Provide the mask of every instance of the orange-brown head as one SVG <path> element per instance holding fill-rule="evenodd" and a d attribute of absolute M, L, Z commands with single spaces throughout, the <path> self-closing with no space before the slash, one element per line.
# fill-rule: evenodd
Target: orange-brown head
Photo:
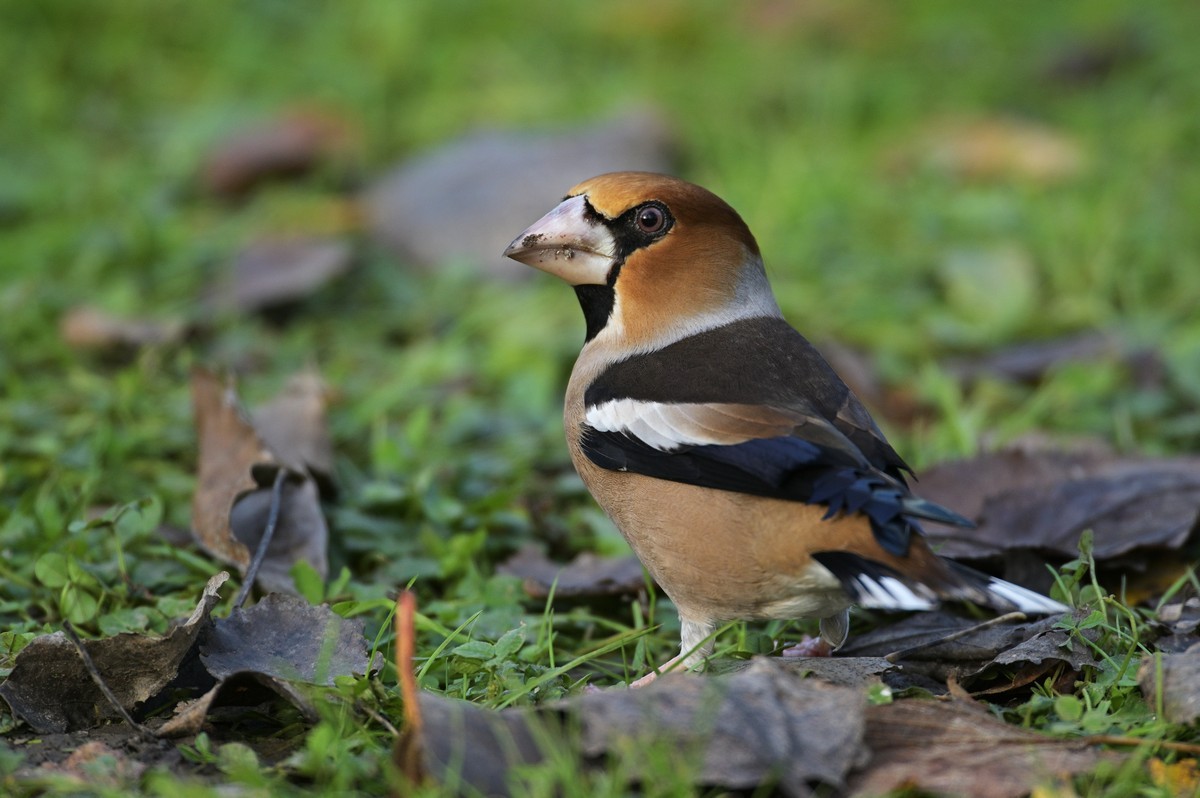
<path fill-rule="evenodd" d="M 639 172 L 624 172 L 601 175 L 572 187 L 564 201 L 515 239 L 503 254 L 556 275 L 575 286 L 587 320 L 589 341 L 602 334 L 618 339 L 623 347 L 650 348 L 732 319 L 779 314 L 765 275 L 757 243 L 743 220 L 727 203 L 703 188 L 667 175 Z"/>

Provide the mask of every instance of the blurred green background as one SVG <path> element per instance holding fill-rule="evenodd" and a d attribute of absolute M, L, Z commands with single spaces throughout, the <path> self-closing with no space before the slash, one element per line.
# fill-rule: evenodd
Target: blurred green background
<path fill-rule="evenodd" d="M 110 610 L 153 604 L 168 618 L 197 593 L 211 562 L 164 550 L 151 533 L 119 544 L 97 533 L 67 534 L 93 507 L 157 496 L 171 524 L 188 526 L 195 452 L 186 374 L 196 362 L 234 369 L 250 402 L 270 395 L 292 371 L 315 363 L 338 395 L 330 417 L 343 493 L 331 512 L 334 566 L 352 568 L 351 596 L 373 601 L 416 575 L 429 613 L 452 628 L 481 607 L 479 634 L 497 636 L 521 618 L 513 584 L 491 576 L 494 564 L 530 539 L 562 553 L 623 547 L 570 473 L 558 417 L 561 391 L 584 328 L 569 290 L 541 275 L 521 284 L 496 284 L 458 265 L 420 274 L 380 248 L 355 225 L 354 193 L 392 165 L 478 128 L 534 129 L 592 125 L 634 106 L 657 109 L 679 139 L 679 175 L 713 189 L 740 211 L 758 238 L 786 315 L 808 337 L 858 349 L 881 388 L 874 407 L 899 450 L 918 467 L 1032 434 L 1097 438 L 1123 451 L 1184 452 L 1200 444 L 1200 47 L 1200 5 L 1193 2 L 897 2 L 661 0 L 657 2 L 319 2 L 304 0 L 71 2 L 0 0 L 0 546 L 0 626 L 21 635 L 57 622 L 62 608 L 30 575 L 37 556 L 54 549 L 78 558 L 115 597 L 101 603 L 92 632 Z M 348 161 L 229 203 L 204 190 L 198 177 L 208 152 L 228 135 L 293 107 L 319 107 L 352 134 Z M 315 231 L 343 237 L 355 247 L 354 271 L 305 299 L 286 319 L 206 312 L 198 299 L 255 236 Z M 193 338 L 120 356 L 71 348 L 58 332 L 63 313 L 83 302 L 124 317 L 205 321 Z M 1116 353 L 1049 365 L 1032 380 L 958 379 L 949 364 L 976 361 L 1004 347 L 1096 331 L 1113 336 Z M 124 556 L 151 594 L 118 595 Z"/>
<path fill-rule="evenodd" d="M 47 335 L 62 308 L 84 299 L 123 314 L 182 313 L 250 232 L 321 225 L 320 180 L 266 192 L 233 209 L 194 190 L 205 152 L 224 135 L 297 103 L 330 109 L 355 133 L 360 178 L 469 130 L 595 122 L 632 105 L 655 107 L 670 121 L 681 143 L 680 173 L 719 192 L 746 217 L 759 239 L 789 318 L 810 336 L 861 345 L 876 354 L 889 380 L 906 380 L 934 355 L 1107 327 L 1163 352 L 1180 399 L 1200 399 L 1200 333 L 1194 323 L 1200 287 L 1195 209 L 1200 201 L 1200 179 L 1189 163 L 1197 144 L 1198 58 L 1191 43 L 1199 13 L 1193 3 L 1021 2 L 980 6 L 946 2 L 662 2 L 651 4 L 260 2 L 3 3 L 0 36 L 5 79 L 0 136 L 0 251 L 7 351 L 0 374 L 10 380 L 31 352 L 53 357 Z M 1028 120 L 1063 138 L 1080 165 L 1062 178 L 1043 179 L 999 166 L 977 179 L 938 166 L 951 142 L 936 142 L 939 122 L 962 120 Z M 1168 403 L 1113 407 L 1117 384 L 1073 388 L 1128 416 L 1121 430 L 1110 429 L 1086 399 L 1014 423 L 989 405 L 978 427 L 1002 427 L 1006 436 L 1040 425 L 1119 438 L 1122 445 L 1181 446 L 1194 443 L 1200 422 Z M 355 313 L 402 314 L 385 289 L 354 295 Z M 404 280 L 402 264 L 359 270 L 354 282 Z M 329 312 L 342 312 L 354 289 L 342 286 L 321 300 Z"/>

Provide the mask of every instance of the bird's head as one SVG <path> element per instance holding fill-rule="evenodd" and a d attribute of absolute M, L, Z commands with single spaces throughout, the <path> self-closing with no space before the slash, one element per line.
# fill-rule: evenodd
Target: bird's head
<path fill-rule="evenodd" d="M 617 172 L 599 176 L 574 186 L 559 205 L 519 235 L 504 252 L 506 256 L 556 275 L 574 286 L 584 311 L 589 341 L 604 333 L 631 347 L 652 347 L 738 318 L 779 314 L 765 275 L 757 243 L 741 217 L 719 197 L 700 187 L 666 175 L 638 172 Z"/>

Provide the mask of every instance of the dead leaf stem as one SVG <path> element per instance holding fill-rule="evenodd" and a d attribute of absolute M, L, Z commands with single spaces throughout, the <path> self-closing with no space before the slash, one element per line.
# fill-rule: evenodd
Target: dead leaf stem
<path fill-rule="evenodd" d="M 259 569 L 265 558 L 278 523 L 282 501 L 282 491 L 287 473 L 286 469 L 280 468 L 277 472 L 273 483 L 268 516 L 264 531 L 257 548 L 249 564 L 241 587 L 233 603 L 235 609 L 243 606 L 254 584 Z"/>
<path fill-rule="evenodd" d="M 1090 735 L 1079 739 L 1085 740 L 1090 743 L 1117 746 L 1150 746 L 1176 752 L 1188 754 L 1194 756 L 1200 756 L 1200 744 L 1116 735 Z"/>
<path fill-rule="evenodd" d="M 1012 612 L 988 620 L 976 625 L 962 629 L 935 640 L 925 642 L 912 647 L 891 652 L 883 658 L 889 662 L 894 663 L 915 653 L 941 645 L 970 635 L 993 626 L 1014 621 L 1022 621 L 1027 619 L 1026 615 L 1020 612 Z"/>
<path fill-rule="evenodd" d="M 158 742 L 158 738 L 151 730 L 135 721 L 118 699 L 106 682 L 96 666 L 90 654 L 70 621 L 66 620 L 63 625 L 63 632 L 75 647 L 87 672 L 108 701 L 128 725 L 149 741 Z"/>

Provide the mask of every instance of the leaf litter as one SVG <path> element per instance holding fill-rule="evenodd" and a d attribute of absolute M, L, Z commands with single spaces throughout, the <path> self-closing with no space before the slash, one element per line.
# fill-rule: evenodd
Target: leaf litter
<path fill-rule="evenodd" d="M 1073 676 L 1096 662 L 1087 646 L 1070 641 L 1085 612 L 1064 626 L 1061 619 L 980 624 L 942 612 L 923 613 L 855 638 L 836 659 L 756 659 L 735 672 L 705 677 L 669 675 L 644 691 L 592 691 L 537 708 L 497 710 L 416 690 L 413 680 L 404 689 L 407 722 L 395 759 L 407 776 L 507 795 L 526 766 L 566 758 L 585 768 L 619 767 L 630 782 L 651 779 L 663 756 L 691 774 L 694 785 L 744 789 L 771 782 L 787 795 L 809 795 L 817 785 L 862 795 L 915 784 L 923 789 L 1000 796 L 1021 794 L 1045 778 L 1089 770 L 1108 755 L 1083 742 L 1061 741 L 1013 728 L 970 707 L 907 700 L 893 706 L 867 707 L 864 685 L 883 683 L 899 687 L 947 682 L 986 692 L 1019 688 L 1055 670 Z M 117 700 L 138 718 L 175 706 L 175 716 L 152 724 L 163 737 L 191 736 L 204 728 L 219 707 L 257 706 L 282 696 L 311 721 L 317 717 L 303 685 L 329 685 L 337 675 L 364 674 L 379 667 L 368 659 L 362 624 L 290 596 L 272 594 L 223 620 L 210 617 L 223 576 L 213 579 L 191 619 L 163 638 L 128 635 L 84 643 L 104 678 L 123 685 Z M 317 474 L 329 475 L 332 455 L 323 421 L 326 390 L 314 374 L 297 376 L 283 393 L 248 420 L 231 391 L 209 372 L 197 371 L 193 383 L 202 456 L 197 499 L 212 521 L 226 507 L 225 537 L 211 537 L 213 547 L 252 544 L 270 507 L 266 479 L 284 474 L 283 515 L 302 528 L 321 522 Z M 35 731 L 61 733 L 110 721 L 117 717 L 60 633 L 37 638 L 25 649 L 0 693 Z M 629 562 L 582 559 L 564 568 L 528 551 L 510 565 L 538 590 L 560 589 L 588 596 L 636 589 Z M 960 734 L 913 743 L 930 725 L 952 729 L 969 721 L 993 736 Z M 1185 678 L 1164 678 L 1163 701 L 1186 706 Z M 131 647 L 123 662 L 105 653 L 116 639 Z M 1184 663 L 1167 659 L 1162 673 L 1189 674 Z M 142 656 L 146 645 L 169 651 L 166 660 Z M 1000 778 L 1001 762 L 1011 762 L 1017 750 L 1022 764 Z M 991 781 L 987 793 L 977 792 L 981 772 Z M 130 675 L 131 661 L 154 672 Z M 1001 470 L 1004 479 L 1023 487 L 1020 477 Z M 296 510 L 297 502 L 313 511 L 309 519 Z M 63 689 L 85 698 L 62 701 Z M 35 674 L 49 674 L 51 682 L 38 683 Z"/>
<path fill-rule="evenodd" d="M 206 307 L 216 311 L 231 311 L 242 314 L 282 309 L 304 300 L 349 271 L 354 262 L 354 250 L 347 241 L 327 236 L 290 236 L 259 239 L 251 242 L 235 254 L 226 275 L 208 290 L 204 299 Z"/>
<path fill-rule="evenodd" d="M 74 646 L 61 631 L 35 638 L 18 656 L 13 671 L 0 687 L 0 694 L 16 714 L 38 733 L 58 733 L 85 728 L 120 719 L 86 670 Z M 189 618 L 162 637 L 125 633 L 104 639 L 83 641 L 86 649 L 125 709 L 133 712 L 163 692 L 177 676 L 186 658 L 193 652 L 219 598 L 218 591 L 230 575 L 223 572 L 209 580 L 195 609 Z"/>
<path fill-rule="evenodd" d="M 264 530 L 271 503 L 272 484 L 279 469 L 286 469 L 279 523 L 257 576 L 259 584 L 269 591 L 296 593 L 290 570 L 299 562 L 306 562 L 324 579 L 328 572 L 327 556 L 328 528 L 320 506 L 320 494 L 312 466 L 328 470 L 331 460 L 331 449 L 324 423 L 324 398 L 314 395 L 313 385 L 320 381 L 312 375 L 299 377 L 258 416 L 270 418 L 261 434 L 240 406 L 236 394 L 208 370 L 195 369 L 191 380 L 199 446 L 197 490 L 193 498 L 193 532 L 200 546 L 212 556 L 245 574 Z M 273 447 L 282 453 L 286 460 L 277 455 Z"/>
<path fill-rule="evenodd" d="M 213 145 L 205 157 L 200 176 L 201 183 L 208 192 L 226 199 L 241 199 L 267 181 L 304 175 L 324 164 L 346 159 L 353 150 L 357 135 L 348 121 L 326 110 L 313 107 L 295 107 L 231 133 Z"/>
<path fill-rule="evenodd" d="M 940 554 L 957 560 L 1003 562 L 1018 571 L 1006 570 L 1001 576 L 1039 590 L 1049 587 L 1046 561 L 1062 562 L 1077 555 L 1080 536 L 1089 529 L 1094 535 L 1093 554 L 1102 579 L 1144 575 L 1142 591 L 1149 595 L 1165 590 L 1186 568 L 1189 558 L 1178 555 L 1195 551 L 1200 539 L 1200 457 L 1155 458 L 1118 456 L 1095 448 L 1077 450 L 1013 447 L 967 460 L 940 464 L 920 474 L 919 491 L 923 498 L 949 507 L 977 523 L 975 529 L 959 529 L 931 523 L 925 529 Z"/>
<path fill-rule="evenodd" d="M 488 710 L 479 705 L 418 691 L 412 669 L 414 600 L 406 593 L 397 611 L 398 667 L 403 686 L 406 724 L 395 752 L 395 764 L 410 783 L 437 782 L 454 794 L 521 795 L 524 767 L 552 760 L 582 769 L 614 768 L 631 783 L 651 779 L 664 758 L 697 786 L 745 790 L 772 783 L 783 796 L 809 796 L 821 785 L 840 794 L 872 795 L 907 787 L 996 798 L 1024 795 L 1042 781 L 1093 770 L 1100 761 L 1122 759 L 1085 741 L 1056 739 L 1005 724 L 973 702 L 909 700 L 869 707 L 864 690 L 800 677 L 797 661 L 757 658 L 736 673 L 705 677 L 669 673 L 646 688 L 597 690 L 533 709 Z"/>
<path fill-rule="evenodd" d="M 382 664 L 369 658 L 362 619 L 344 619 L 326 606 L 312 606 L 293 596 L 270 594 L 250 609 L 236 610 L 226 619 L 210 616 L 229 574 L 223 572 L 210 580 L 194 613 L 164 637 L 124 633 L 114 637 L 83 642 L 100 675 L 125 710 L 140 720 L 176 705 L 176 714 L 165 722 L 151 721 L 152 730 L 163 738 L 199 733 L 211 709 L 221 705 L 254 706 L 277 695 L 291 702 L 310 720 L 317 716 L 301 686 L 332 685 L 337 677 L 368 674 Z M 13 671 L 0 688 L 0 697 L 38 734 L 54 734 L 90 729 L 121 718 L 119 712 L 108 703 L 63 632 L 37 637 L 18 655 Z M 180 703 L 181 694 L 194 696 Z"/>
<path fill-rule="evenodd" d="M 146 718 L 158 736 L 180 736 L 200 732 L 215 707 L 232 704 L 252 706 L 279 696 L 296 706 L 307 720 L 317 716 L 303 685 L 331 686 L 337 677 L 367 674 L 380 666 L 369 661 L 362 619 L 344 619 L 326 606 L 313 606 L 293 595 L 270 593 L 248 610 L 237 606 L 228 618 L 211 617 L 229 573 L 223 572 L 210 580 L 191 616 L 161 637 L 129 633 L 83 642 L 70 629 L 34 638 L 17 656 L 12 671 L 0 687 L 0 696 L 36 734 L 71 734 L 122 719 L 147 736 Z M 244 588 L 251 584 L 258 561 L 251 561 L 247 544 L 264 535 L 263 517 L 271 512 L 271 494 L 260 485 L 273 476 L 280 489 L 278 507 L 281 546 L 268 545 L 260 583 L 294 589 L 289 569 L 301 558 L 324 578 L 326 534 L 315 473 L 332 485 L 332 449 L 324 423 L 324 385 L 314 373 L 296 376 L 282 394 L 259 411 L 264 433 L 257 432 L 241 410 L 235 395 L 211 373 L 197 368 L 192 383 L 200 451 L 193 529 L 204 548 L 225 561 L 250 569 Z M 161 713 L 174 707 L 177 713 L 163 723 Z"/>
<path fill-rule="evenodd" d="M 1183 652 L 1144 658 L 1139 671 L 1139 685 L 1152 706 L 1161 706 L 1164 717 L 1172 723 L 1191 724 L 1200 719 L 1200 643 L 1196 643 Z"/>
<path fill-rule="evenodd" d="M 1093 771 L 1101 761 L 1120 762 L 1120 754 L 1102 751 L 1085 740 L 1063 740 L 1013 726 L 995 718 L 982 705 L 960 701 L 905 700 L 866 708 L 864 745 L 872 752 L 869 765 L 851 775 L 848 794 L 855 796 L 874 796 L 900 789 L 981 798 L 1015 798 L 1027 795 L 1036 785 L 1065 780 L 1074 774 Z"/>
<path fill-rule="evenodd" d="M 406 687 L 406 710 L 413 708 L 395 758 L 406 775 L 505 795 L 519 780 L 522 767 L 565 757 L 587 768 L 618 767 L 629 782 L 649 781 L 666 756 L 701 786 L 747 789 L 769 782 L 788 795 L 809 795 L 817 785 L 863 794 L 904 787 L 1000 796 L 1021 794 L 1042 778 L 1091 769 L 1102 756 L 1088 744 L 1059 741 L 1015 729 L 966 705 L 908 701 L 886 707 L 867 707 L 864 686 L 972 689 L 989 696 L 1021 689 L 1052 674 L 1064 686 L 1097 660 L 1058 619 L 980 624 L 943 612 L 916 615 L 857 638 L 836 658 L 756 660 L 719 676 L 669 675 L 645 691 L 593 691 L 538 708 L 495 710 Z M 278 592 L 224 619 L 210 618 L 221 576 L 211 583 L 192 618 L 163 638 L 126 635 L 83 643 L 121 708 L 141 718 L 174 707 L 175 715 L 152 723 L 160 737 L 194 736 L 223 708 L 253 707 L 282 697 L 311 722 L 318 718 L 304 685 L 332 685 L 334 676 L 377 671 L 366 650 L 362 624 Z M 272 508 L 271 483 L 280 484 L 280 537 L 269 546 L 258 581 L 270 590 L 292 590 L 291 566 L 303 559 L 324 577 L 327 531 L 319 500 L 333 494 L 332 447 L 324 422 L 328 390 L 314 372 L 294 376 L 282 393 L 251 415 L 243 411 L 233 390 L 211 373 L 198 368 L 192 383 L 200 448 L 193 530 L 208 552 L 245 572 Z M 1195 523 L 1163 527 L 1162 516 L 1183 515 L 1192 499 L 1192 462 L 1123 460 L 1105 454 L 1049 452 L 1028 469 L 1004 460 L 1032 455 L 1002 453 L 981 459 L 997 478 L 954 482 L 937 474 L 921 483 L 924 496 L 947 490 L 968 501 L 985 530 L 1004 529 L 1001 545 L 1068 556 L 1088 515 L 1082 513 L 1094 490 L 1106 490 L 1121 527 L 1129 528 L 1129 503 L 1157 496 L 1161 513 L 1130 536 L 1097 540 L 1097 557 L 1120 557 L 1145 546 L 1185 545 Z M 22 654 L 0 693 L 35 732 L 61 734 L 115 720 L 119 715 L 62 633 L 35 639 Z M 582 555 L 564 566 L 526 549 L 499 569 L 524 578 L 527 595 L 590 598 L 641 592 L 645 580 L 637 560 Z M 956 734 L 950 745 L 910 742 L 929 723 L 952 728 L 963 717 L 992 724 L 1023 752 L 1021 775 L 990 776 L 989 793 L 978 793 L 978 779 L 1010 761 L 980 739 Z M 1143 678 L 1143 689 L 1185 722 L 1192 704 L 1190 660 L 1181 654 L 1161 660 L 1160 694 Z M 1010 493 L 1055 490 L 1036 510 L 1012 500 Z M 125 661 L 108 652 L 124 637 Z M 1006 489 L 1003 505 L 995 511 L 997 485 Z M 164 650 L 158 658 L 143 656 L 146 645 Z M 1086 483 L 1098 474 L 1110 479 L 1098 488 Z M 1003 525 L 1026 527 L 1025 539 Z M 1077 633 L 1086 612 L 1072 618 Z"/>

